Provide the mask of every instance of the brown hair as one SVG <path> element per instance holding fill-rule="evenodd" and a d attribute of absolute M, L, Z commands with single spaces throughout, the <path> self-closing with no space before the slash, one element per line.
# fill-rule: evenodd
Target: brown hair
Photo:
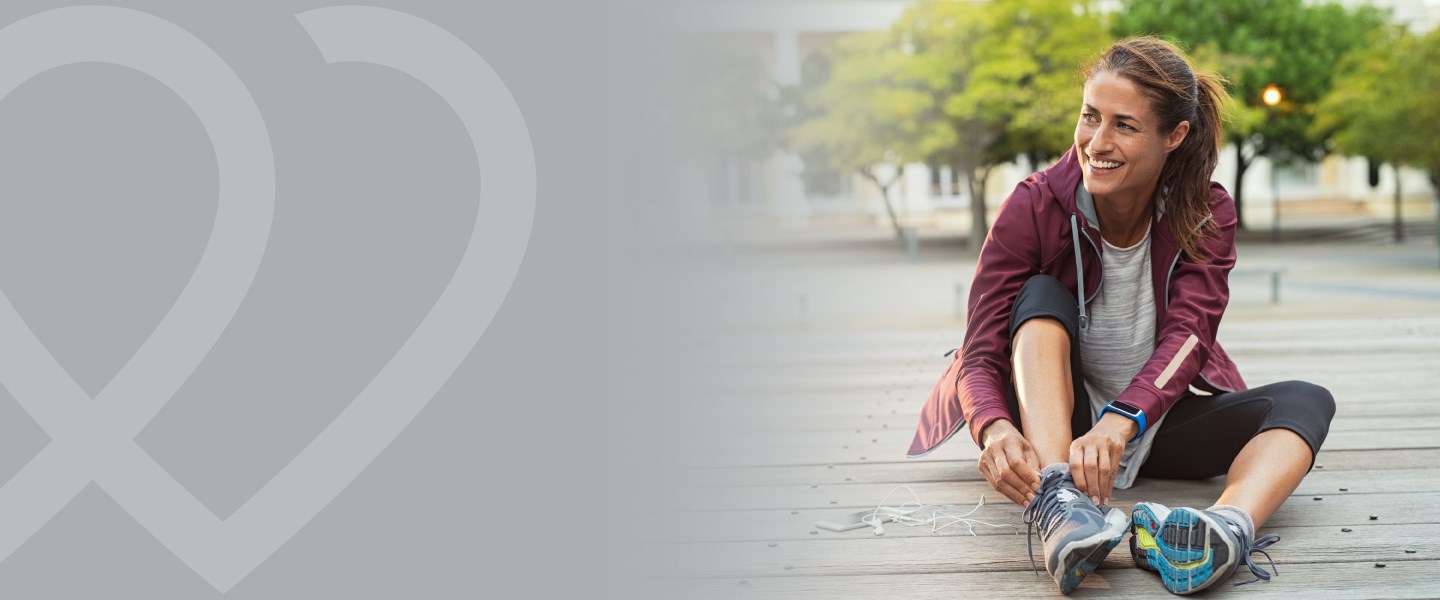
<path fill-rule="evenodd" d="M 1164 192 L 1165 212 L 1171 223 L 1174 237 L 1181 249 L 1191 260 L 1206 262 L 1198 253 L 1198 244 L 1209 234 L 1218 230 L 1210 211 L 1210 178 L 1217 165 L 1229 97 L 1223 86 L 1225 80 L 1215 73 L 1193 71 L 1184 52 L 1169 42 L 1152 37 L 1130 37 L 1114 43 L 1084 73 L 1087 82 L 1102 70 L 1123 77 L 1138 86 L 1151 101 L 1151 108 L 1158 118 L 1161 132 L 1169 133 L 1182 121 L 1189 121 L 1190 128 L 1186 138 L 1167 158 L 1160 174 L 1159 186 Z"/>

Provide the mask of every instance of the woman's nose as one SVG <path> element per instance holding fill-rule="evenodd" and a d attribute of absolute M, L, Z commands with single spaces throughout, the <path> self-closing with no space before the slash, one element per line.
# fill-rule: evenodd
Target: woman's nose
<path fill-rule="evenodd" d="M 1091 149 L 1098 152 L 1102 152 L 1110 149 L 1111 144 L 1110 142 L 1109 127 L 1102 126 L 1097 128 L 1092 136 L 1090 144 Z"/>

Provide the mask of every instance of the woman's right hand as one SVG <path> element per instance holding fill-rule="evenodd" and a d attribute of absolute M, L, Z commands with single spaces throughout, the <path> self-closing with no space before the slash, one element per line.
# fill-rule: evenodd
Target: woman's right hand
<path fill-rule="evenodd" d="M 1030 444 L 1009 420 L 998 419 L 988 424 L 982 434 L 984 445 L 979 462 L 979 470 L 992 487 L 1020 506 L 1026 506 L 1040 489 L 1039 460 Z"/>

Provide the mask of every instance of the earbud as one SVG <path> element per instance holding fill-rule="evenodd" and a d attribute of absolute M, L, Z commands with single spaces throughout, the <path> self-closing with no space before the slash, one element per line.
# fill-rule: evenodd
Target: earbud
<path fill-rule="evenodd" d="M 873 535 L 883 535 L 885 531 L 881 523 L 881 519 L 877 516 L 863 521 L 874 526 Z"/>

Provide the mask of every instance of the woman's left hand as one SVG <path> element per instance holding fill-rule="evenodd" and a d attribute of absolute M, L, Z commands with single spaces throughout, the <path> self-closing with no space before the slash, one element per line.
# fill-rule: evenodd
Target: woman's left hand
<path fill-rule="evenodd" d="M 1089 432 L 1073 441 L 1070 447 L 1070 472 L 1078 489 L 1090 497 L 1097 504 L 1108 504 L 1119 466 L 1127 441 L 1134 436 L 1138 428 L 1135 422 L 1113 413 L 1106 413 Z"/>

